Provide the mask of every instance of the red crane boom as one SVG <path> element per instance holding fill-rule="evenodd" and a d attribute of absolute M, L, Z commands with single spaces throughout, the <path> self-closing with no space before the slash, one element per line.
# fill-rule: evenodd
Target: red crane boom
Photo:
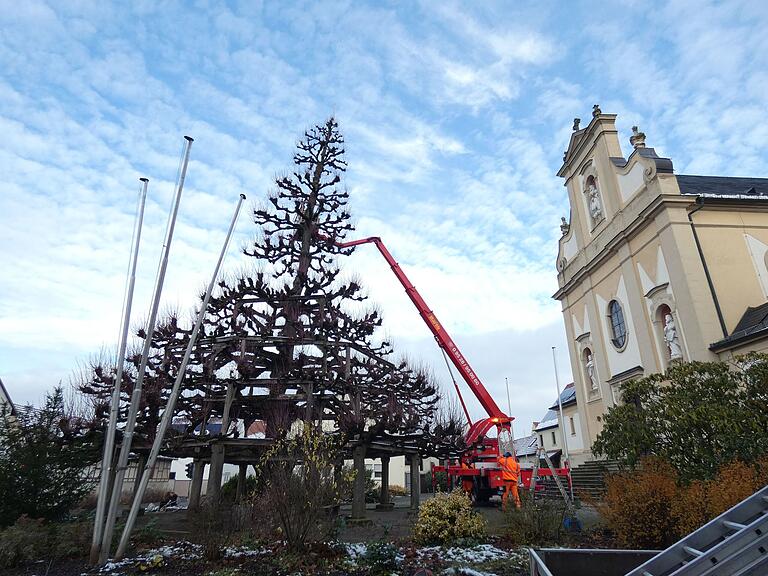
<path fill-rule="evenodd" d="M 456 387 L 461 404 L 470 426 L 466 439 L 468 447 L 472 445 L 478 440 L 482 439 L 487 431 L 492 427 L 509 428 L 512 418 L 503 413 L 486 389 L 475 372 L 445 329 L 441 324 L 385 246 L 380 237 L 369 237 L 347 242 L 334 242 L 339 248 L 347 248 L 370 243 L 374 244 L 390 266 L 393 272 L 404 288 L 406 293 L 417 309 L 423 320 L 434 336 L 440 346 L 446 353 L 484 409 L 489 417 L 472 423 L 469 414 L 458 387 Z"/>

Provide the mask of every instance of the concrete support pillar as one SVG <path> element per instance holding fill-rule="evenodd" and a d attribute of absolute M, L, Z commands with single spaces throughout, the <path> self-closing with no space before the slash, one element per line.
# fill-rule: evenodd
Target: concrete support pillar
<path fill-rule="evenodd" d="M 419 454 L 413 454 L 409 456 L 410 464 L 411 492 L 411 497 L 410 508 L 413 510 L 418 510 L 420 503 L 420 458 Z"/>
<path fill-rule="evenodd" d="M 366 478 L 365 461 L 365 456 L 366 448 L 363 444 L 353 449 L 353 457 L 355 476 L 353 491 L 352 510 L 352 519 L 361 519 L 365 518 L 365 482 Z"/>
<path fill-rule="evenodd" d="M 241 501 L 245 498 L 246 494 L 246 488 L 247 470 L 248 464 L 240 464 L 238 473 L 237 494 L 237 500 Z"/>
<path fill-rule="evenodd" d="M 390 502 L 389 483 L 389 470 L 390 456 L 381 456 L 381 482 L 380 499 L 376 509 L 389 509 L 393 508 L 393 504 Z"/>
<path fill-rule="evenodd" d="M 188 498 L 188 510 L 199 510 L 202 487 L 205 466 L 205 462 L 201 459 L 195 459 L 193 462 L 192 476 Z"/>
<path fill-rule="evenodd" d="M 225 460 L 225 447 L 214 441 L 211 445 L 211 462 L 206 496 L 213 502 L 218 503 L 220 492 L 223 473 L 223 467 Z M 230 411 L 234 396 L 234 385 L 231 381 L 228 385 L 225 400 L 220 437 L 226 436 L 230 422 Z"/>
<path fill-rule="evenodd" d="M 212 502 L 217 502 L 220 495 L 222 481 L 224 460 L 225 455 L 224 446 L 218 443 L 213 443 L 211 447 L 211 458 L 209 470 L 209 475 L 206 493 L 206 498 Z"/>

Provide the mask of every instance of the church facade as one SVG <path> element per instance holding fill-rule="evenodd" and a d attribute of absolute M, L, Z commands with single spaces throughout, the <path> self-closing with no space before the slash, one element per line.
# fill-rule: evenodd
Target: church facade
<path fill-rule="evenodd" d="M 570 204 L 570 221 L 563 219 L 557 259 L 558 287 L 554 298 L 561 301 L 585 447 L 570 456 L 575 465 L 592 458 L 589 448 L 602 428 L 602 415 L 620 400 L 619 385 L 626 380 L 664 371 L 670 362 L 725 359 L 754 350 L 768 352 L 768 179 L 675 175 L 671 159 L 659 157 L 653 149 L 645 146 L 645 135 L 634 127 L 630 139 L 631 153 L 624 158 L 615 124 L 616 115 L 604 113 L 595 105 L 590 123 L 582 129 L 577 119 L 558 175 L 564 179 Z"/>

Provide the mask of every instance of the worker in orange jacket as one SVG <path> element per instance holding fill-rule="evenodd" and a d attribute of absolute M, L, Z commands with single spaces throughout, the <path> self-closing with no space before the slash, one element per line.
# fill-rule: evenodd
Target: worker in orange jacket
<path fill-rule="evenodd" d="M 502 473 L 502 480 L 504 484 L 504 491 L 502 497 L 502 507 L 506 512 L 507 506 L 507 501 L 510 493 L 514 500 L 516 508 L 520 508 L 521 504 L 518 492 L 518 480 L 520 472 L 520 467 L 515 457 L 508 451 L 498 458 Z"/>

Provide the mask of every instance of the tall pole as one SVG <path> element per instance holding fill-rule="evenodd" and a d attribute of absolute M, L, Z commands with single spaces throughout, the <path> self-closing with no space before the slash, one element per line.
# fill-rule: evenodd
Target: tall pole
<path fill-rule="evenodd" d="M 508 411 L 507 415 L 511 417 L 512 414 L 511 401 L 509 386 L 508 379 L 509 378 L 505 377 L 505 381 L 508 403 Z M 509 425 L 510 423 L 510 432 L 512 437 L 513 445 L 514 449 L 514 435 L 513 420 L 510 420 Z"/>
<path fill-rule="evenodd" d="M 143 177 L 139 179 L 142 183 L 139 202 L 139 207 L 135 218 L 132 250 L 129 262 L 128 281 L 125 298 L 119 346 L 117 357 L 117 368 L 114 387 L 111 399 L 110 415 L 107 428 L 101 465 L 101 471 L 90 556 L 90 563 L 97 563 L 102 534 L 104 529 L 104 518 L 108 495 L 109 485 L 109 479 L 113 471 L 113 459 L 115 435 L 120 403 L 120 396 L 126 347 L 130 322 L 137 264 L 148 184 L 148 179 Z"/>
<path fill-rule="evenodd" d="M 560 385 L 559 375 L 556 358 L 556 347 L 552 346 L 552 353 L 557 390 L 557 396 L 559 416 L 559 425 L 561 432 L 561 437 L 563 441 L 563 445 L 566 463 L 566 465 L 570 470 L 570 462 L 567 438 L 564 422 L 564 417 L 562 407 Z M 573 489 L 572 482 L 569 482 L 571 501 L 573 501 Z"/>
<path fill-rule="evenodd" d="M 154 332 L 156 319 L 168 262 L 169 253 L 188 165 L 190 150 L 194 138 L 185 135 L 186 144 L 175 197 L 172 207 L 161 257 L 161 263 L 158 272 L 140 365 L 132 395 L 126 425 L 123 436 L 107 518 L 99 559 L 101 563 L 105 562 L 109 556 L 113 531 L 122 491 L 123 482 L 128 465 L 130 450 L 140 402 L 143 382 Z"/>
<path fill-rule="evenodd" d="M 139 512 L 142 500 L 145 493 L 166 433 L 171 421 L 176 402 L 179 396 L 182 382 L 185 376 L 187 367 L 215 285 L 221 265 L 226 254 L 227 250 L 245 195 L 241 193 L 217 262 L 199 311 L 195 325 L 189 339 L 183 359 L 178 371 L 176 378 L 159 426 L 138 488 L 136 492 L 128 518 L 119 543 L 115 558 L 121 559 L 127 548 L 132 530 Z M 225 419 L 229 412 L 225 411 Z"/>

